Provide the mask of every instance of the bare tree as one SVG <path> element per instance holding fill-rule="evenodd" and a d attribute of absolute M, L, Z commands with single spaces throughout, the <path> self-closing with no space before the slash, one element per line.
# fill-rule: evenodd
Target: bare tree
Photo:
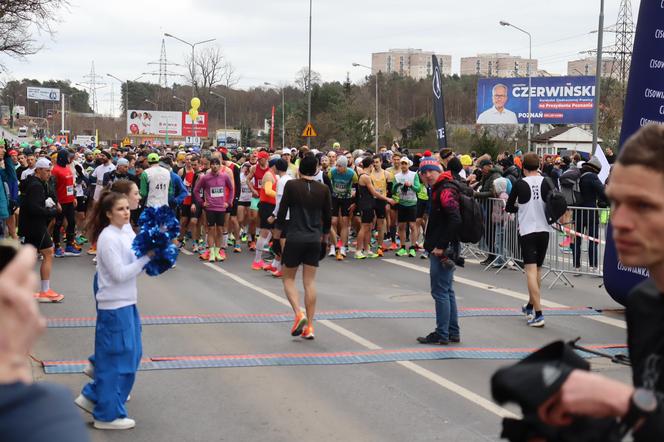
<path fill-rule="evenodd" d="M 304 67 L 296 73 L 295 84 L 297 88 L 305 92 L 308 89 L 306 87 L 308 79 L 308 67 Z M 311 81 L 312 85 L 315 84 L 322 84 L 322 79 L 321 74 L 317 72 L 312 70 L 311 73 Z"/>
<path fill-rule="evenodd" d="M 222 85 L 229 88 L 237 84 L 239 78 L 234 68 L 230 62 L 226 60 L 220 47 L 216 47 L 203 49 L 196 55 L 193 64 L 190 56 L 187 60 L 187 64 L 189 77 L 189 82 L 194 84 L 195 94 L 199 97 L 205 99 L 209 98 L 211 90 L 216 86 Z"/>
<path fill-rule="evenodd" d="M 0 5 L 0 52 L 19 58 L 37 53 L 41 48 L 36 42 L 33 32 L 45 32 L 52 36 L 54 32 L 51 25 L 57 18 L 56 14 L 58 10 L 69 6 L 69 0 L 1 0 Z M 4 70 L 4 66 L 0 65 L 0 70 Z"/>

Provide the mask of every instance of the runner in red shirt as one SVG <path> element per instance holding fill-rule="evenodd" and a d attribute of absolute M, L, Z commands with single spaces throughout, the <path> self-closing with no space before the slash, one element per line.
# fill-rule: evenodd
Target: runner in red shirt
<path fill-rule="evenodd" d="M 61 208 L 56 215 L 53 231 L 53 241 L 55 249 L 55 257 L 74 256 L 79 256 L 81 253 L 74 243 L 75 239 L 75 210 L 77 203 L 75 192 L 75 177 L 71 165 L 74 155 L 69 153 L 66 149 L 62 149 L 58 152 L 56 163 L 53 168 L 51 173 L 55 181 L 56 192 L 58 204 Z M 66 235 L 66 246 L 64 249 L 60 246 L 61 234 L 61 228 L 65 219 L 67 220 Z"/>

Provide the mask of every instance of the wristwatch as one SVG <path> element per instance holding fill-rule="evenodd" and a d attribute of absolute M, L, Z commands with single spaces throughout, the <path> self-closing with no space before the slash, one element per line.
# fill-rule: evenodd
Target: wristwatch
<path fill-rule="evenodd" d="M 624 436 L 635 426 L 640 419 L 647 417 L 655 411 L 658 405 L 656 396 L 653 391 L 642 388 L 636 388 L 630 400 L 630 405 L 627 413 L 620 423 L 620 434 Z"/>

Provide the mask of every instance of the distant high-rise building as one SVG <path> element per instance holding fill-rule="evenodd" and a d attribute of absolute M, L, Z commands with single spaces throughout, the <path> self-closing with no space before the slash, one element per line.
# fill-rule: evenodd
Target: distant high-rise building
<path fill-rule="evenodd" d="M 538 75 L 538 61 L 535 59 L 528 60 L 519 56 L 515 56 L 505 53 L 494 53 L 490 54 L 479 54 L 473 57 L 462 57 L 460 61 L 460 75 L 477 75 L 485 77 L 527 77 L 530 68 L 533 77 Z"/>
<path fill-rule="evenodd" d="M 588 76 L 595 76 L 596 72 L 596 57 L 589 57 L 583 59 L 568 61 L 567 74 L 571 76 L 587 75 Z M 610 77 L 613 70 L 613 67 L 616 62 L 615 58 L 602 58 L 602 68 L 601 77 Z"/>
<path fill-rule="evenodd" d="M 411 77 L 418 80 L 432 75 L 432 60 L 433 52 L 410 48 L 408 49 L 391 49 L 387 52 L 372 53 L 372 72 L 374 75 L 380 72 L 389 74 L 395 72 L 401 75 Z M 451 65 L 452 59 L 451 55 L 436 54 L 440 67 L 442 75 L 451 75 Z"/>

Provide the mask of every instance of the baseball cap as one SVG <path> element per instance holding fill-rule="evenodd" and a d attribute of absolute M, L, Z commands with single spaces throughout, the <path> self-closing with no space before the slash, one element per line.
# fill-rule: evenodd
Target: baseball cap
<path fill-rule="evenodd" d="M 158 163 L 160 160 L 160 158 L 158 154 L 153 152 L 153 153 L 148 154 L 147 159 L 148 163 L 152 164 L 154 163 Z"/>
<path fill-rule="evenodd" d="M 270 156 L 268 152 L 266 151 L 261 151 L 257 153 L 257 157 L 260 159 L 269 159 Z"/>
<path fill-rule="evenodd" d="M 51 161 L 44 157 L 38 159 L 35 165 L 36 170 L 37 169 L 49 169 L 53 166 L 52 165 Z"/>
<path fill-rule="evenodd" d="M 129 165 L 129 161 L 125 158 L 119 158 L 117 162 L 117 166 L 127 166 Z"/>
<path fill-rule="evenodd" d="M 284 148 L 281 153 L 281 155 L 291 155 L 291 150 L 288 148 Z"/>
<path fill-rule="evenodd" d="M 269 167 L 273 167 L 276 166 L 278 161 L 281 161 L 281 158 L 271 158 L 268 163 Z"/>
<path fill-rule="evenodd" d="M 18 152 L 15 150 L 13 149 L 9 151 L 9 155 L 11 156 L 16 155 L 18 155 Z"/>
<path fill-rule="evenodd" d="M 493 165 L 493 162 L 489 159 L 484 159 L 480 161 L 478 165 L 479 168 L 483 168 L 485 166 L 489 165 Z"/>

